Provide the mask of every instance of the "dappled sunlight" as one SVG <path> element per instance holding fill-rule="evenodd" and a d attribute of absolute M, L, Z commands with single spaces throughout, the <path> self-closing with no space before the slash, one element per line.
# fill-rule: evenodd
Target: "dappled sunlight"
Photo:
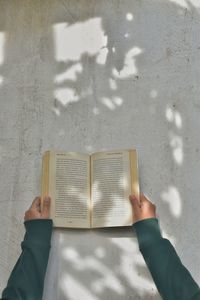
<path fill-rule="evenodd" d="M 186 0 L 189 1 L 194 7 L 199 8 L 200 6 L 200 1 L 198 0 Z"/>
<path fill-rule="evenodd" d="M 99 247 L 95 249 L 95 256 L 100 259 L 104 258 L 106 255 L 105 249 L 103 247 Z"/>
<path fill-rule="evenodd" d="M 83 55 L 87 55 L 96 59 L 96 64 L 105 65 L 108 52 L 107 45 L 107 37 L 102 29 L 102 21 L 100 17 L 97 18 L 93 18 L 84 22 L 78 23 L 71 25 L 67 23 L 62 23 L 53 25 L 53 30 L 55 49 L 55 57 L 56 61 L 66 65 L 66 69 L 55 76 L 55 84 L 54 97 L 65 107 L 69 104 L 80 100 L 87 97 L 93 93 L 90 87 L 81 92 L 77 92 L 77 87 L 71 85 L 71 82 L 76 82 L 83 71 L 83 66 L 81 62 Z M 54 107 L 52 109 L 58 117 L 61 111 Z M 94 111 L 94 115 L 99 113 Z"/>
<path fill-rule="evenodd" d="M 175 110 L 168 106 L 166 110 L 166 117 L 169 122 L 174 122 L 177 128 L 180 129 L 182 128 L 182 119 L 180 113 L 176 110 Z"/>
<path fill-rule="evenodd" d="M 129 185 L 128 182 L 128 178 L 126 177 L 122 177 L 118 179 L 119 185 L 120 186 L 121 186 L 126 190 L 127 189 Z"/>
<path fill-rule="evenodd" d="M 108 51 L 108 49 L 104 47 L 105 48 L 100 49 L 99 53 L 96 59 L 96 63 L 101 65 L 105 65 L 107 57 Z"/>
<path fill-rule="evenodd" d="M 171 125 L 172 130 L 169 130 L 169 143 L 171 147 L 172 151 L 173 157 L 175 161 L 178 165 L 181 165 L 183 162 L 184 155 L 183 150 L 183 140 L 180 134 L 176 134 L 178 129 L 178 133 L 182 128 L 182 119 L 181 115 L 176 109 L 169 106 L 167 106 L 165 113 L 166 118 L 167 120 Z"/>
<path fill-rule="evenodd" d="M 152 290 L 152 294 L 156 294 L 157 292 L 154 284 L 151 278 L 150 274 L 147 273 L 148 276 L 143 277 L 140 273 L 139 269 L 146 268 L 145 262 L 142 256 L 138 250 L 138 245 L 135 240 L 128 238 L 123 238 L 123 241 L 117 238 L 113 238 L 112 237 L 111 242 L 120 249 L 121 255 L 119 262 L 119 264 L 117 267 L 116 274 L 117 274 L 124 277 L 132 288 L 137 289 L 139 296 L 143 296 L 147 291 Z"/>
<path fill-rule="evenodd" d="M 91 95 L 92 92 L 91 89 L 90 89 L 84 91 L 79 95 L 78 96 L 77 92 L 75 88 L 68 87 L 64 87 L 66 88 L 57 88 L 54 92 L 54 96 L 56 100 L 64 106 L 66 107 L 68 104 L 79 101 L 82 98 L 84 98 L 90 95 Z M 60 111 L 58 108 L 54 107 L 52 109 L 58 116 L 60 115 Z"/>
<path fill-rule="evenodd" d="M 170 144 L 175 162 L 179 165 L 181 165 L 183 161 L 183 146 L 182 137 L 174 134 L 175 133 L 171 132 L 169 134 Z"/>
<path fill-rule="evenodd" d="M 98 294 L 101 294 L 104 290 L 105 288 L 110 289 L 114 291 L 118 294 L 123 295 L 125 292 L 124 288 L 120 281 L 112 270 L 105 265 L 102 260 L 105 256 L 105 252 L 102 247 L 101 249 L 98 248 L 95 252 L 97 258 L 96 258 L 92 256 L 81 257 L 81 256 L 75 249 L 68 247 L 62 251 L 62 257 L 71 264 L 72 264 L 73 268 L 77 270 L 78 271 L 89 272 L 93 272 L 93 273 L 98 275 L 98 278 L 95 279 L 96 275 L 94 278 L 91 282 L 90 287 L 90 289 L 94 292 Z"/>
<path fill-rule="evenodd" d="M 100 203 L 103 196 L 102 191 L 100 189 L 100 182 L 97 180 L 93 182 L 92 187 L 92 193 L 96 195 L 95 200 L 95 205 L 98 205 Z"/>
<path fill-rule="evenodd" d="M 82 55 L 86 53 L 91 56 L 95 56 L 98 57 L 99 53 L 107 44 L 107 37 L 104 33 L 102 29 L 102 22 L 100 17 L 96 18 L 92 18 L 89 20 L 71 25 L 64 23 L 57 24 L 53 25 L 54 38 L 55 46 L 55 55 L 57 61 L 79 61 Z"/>
<path fill-rule="evenodd" d="M 9 200 L 13 216 L 16 209 L 22 213 L 22 204 L 15 208 L 13 199 L 30 199 L 39 183 L 38 169 L 42 151 L 49 148 L 58 148 L 89 153 L 111 149 L 136 147 L 138 151 L 141 188 L 154 197 L 155 202 L 159 207 L 164 230 L 163 235 L 171 241 L 174 246 L 180 246 L 183 255 L 186 242 L 185 219 L 190 220 L 187 207 L 188 202 L 183 203 L 183 195 L 192 191 L 198 193 L 198 173 L 200 153 L 198 136 L 199 88 L 198 84 L 200 44 L 198 31 L 200 0 L 135 1 L 69 1 L 63 0 L 59 2 L 43 1 L 41 5 L 36 1 L 30 5 L 12 5 L 1 11 L 0 34 L 0 90 L 2 94 L 2 117 L 6 120 L 1 123 L 2 136 L 0 148 L 0 164 L 5 175 L 2 179 L 3 201 Z M 56 245 L 55 260 L 59 260 L 61 271 L 57 279 L 50 259 L 51 280 L 47 287 L 48 291 L 59 288 L 63 291 L 64 299 L 76 300 L 80 298 L 89 300 L 116 299 L 155 299 L 156 289 L 138 247 L 137 241 L 126 228 L 104 229 L 84 230 L 78 224 L 76 230 L 55 228 L 61 239 Z M 114 195 L 105 190 L 97 180 L 93 186 L 98 193 L 92 210 L 103 217 L 100 225 L 107 225 L 108 217 L 122 211 L 117 205 L 128 186 L 126 180 L 118 177 Z M 57 209 L 65 219 L 70 218 L 70 211 L 64 201 L 68 198 L 75 218 L 79 218 L 77 211 L 86 216 L 89 197 L 83 197 L 81 188 L 77 188 L 75 183 L 69 183 L 69 187 L 62 183 L 63 203 L 59 204 Z M 6 270 L 8 254 L 3 248 L 5 259 L 1 265 Z M 14 230 L 9 237 L 17 239 Z M 74 175 L 74 182 L 81 180 Z M 11 252 L 16 256 L 15 246 Z M 193 207 L 197 200 L 193 199 Z M 101 211 L 103 205 L 105 210 Z"/>
<path fill-rule="evenodd" d="M 184 8 L 188 8 L 187 0 L 169 0 L 169 1 L 174 3 Z"/>
<path fill-rule="evenodd" d="M 116 219 L 118 213 L 121 219 L 123 218 L 124 219 L 124 223 L 126 223 L 126 220 L 130 220 L 132 218 L 132 214 L 131 205 L 128 199 L 127 199 L 126 203 L 124 200 L 123 206 L 119 206 L 120 201 L 121 203 L 122 196 L 116 193 L 117 194 L 112 194 L 111 198 L 110 196 L 110 201 L 112 201 L 112 206 L 110 207 L 108 216 L 105 217 L 105 223 L 109 223 L 110 219 L 114 221 L 115 217 Z M 121 186 L 123 190 L 125 190 L 127 189 L 125 185 L 124 187 L 124 183 L 122 183 Z M 115 222 L 118 223 L 118 220 Z"/>
<path fill-rule="evenodd" d="M 118 97 L 114 97 L 116 96 L 112 97 L 112 99 L 106 98 L 108 97 L 103 97 L 101 100 L 102 104 L 104 104 L 107 108 L 111 110 L 116 110 L 114 109 L 118 106 L 120 106 L 124 103 L 123 102 L 122 98 Z"/>
<path fill-rule="evenodd" d="M 125 56 L 124 65 L 124 67 L 119 71 L 115 68 L 113 68 L 112 73 L 112 75 L 116 78 L 121 79 L 125 79 L 131 77 L 129 76 L 137 75 L 138 71 L 137 67 L 136 66 L 136 61 L 135 57 L 136 57 L 142 53 L 143 53 L 143 50 L 141 48 L 137 47 L 134 47 L 128 51 Z"/>
<path fill-rule="evenodd" d="M 96 297 L 92 292 L 89 287 L 84 286 L 81 282 L 72 276 L 68 274 L 64 274 L 61 278 L 59 282 L 59 285 L 63 293 L 66 298 L 65 299 L 74 300 L 81 299 L 94 300 L 98 300 L 101 298 Z"/>
<path fill-rule="evenodd" d="M 162 192 L 161 195 L 161 199 L 168 204 L 169 208 L 169 209 L 171 213 L 174 217 L 178 218 L 181 216 L 182 208 L 182 203 L 180 194 L 178 190 L 175 186 L 170 186 L 169 185 L 168 190 Z"/>
<path fill-rule="evenodd" d="M 133 19 L 133 14 L 132 13 L 128 13 L 126 14 L 126 18 L 128 21 L 132 21 Z"/>
<path fill-rule="evenodd" d="M 57 84 L 61 83 L 65 80 L 68 80 L 69 79 L 73 81 L 76 81 L 77 79 L 78 74 L 80 74 L 83 70 L 83 68 L 81 64 L 80 63 L 76 63 L 78 64 L 75 64 L 70 68 L 63 72 L 63 73 L 56 75 L 55 79 L 55 83 Z"/>
<path fill-rule="evenodd" d="M 55 93 L 54 91 L 54 96 L 55 96 L 57 100 L 63 104 L 63 106 L 65 106 L 70 103 L 72 102 L 76 102 L 81 98 L 75 93 L 77 92 L 73 89 L 68 87 L 69 88 L 62 88 L 56 89 Z"/>
<path fill-rule="evenodd" d="M 180 7 L 190 9 L 190 5 L 194 5 L 193 6 L 198 8 L 199 6 L 200 8 L 200 1 L 198 0 L 169 0 L 169 1 L 174 3 L 180 6 Z"/>

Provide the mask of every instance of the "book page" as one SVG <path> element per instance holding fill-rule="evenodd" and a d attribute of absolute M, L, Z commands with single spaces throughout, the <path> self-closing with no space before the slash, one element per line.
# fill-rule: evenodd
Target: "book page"
<path fill-rule="evenodd" d="M 50 152 L 49 179 L 49 193 L 52 198 L 51 212 L 51 216 L 53 220 L 54 226 L 59 227 L 69 227 L 86 228 L 90 227 L 90 159 L 89 155 L 84 154 L 80 154 L 72 152 L 65 153 L 65 152 Z"/>
<path fill-rule="evenodd" d="M 131 205 L 129 200 L 129 196 L 131 193 L 131 172 L 130 155 L 129 150 L 122 151 L 121 150 L 117 151 L 113 151 L 97 153 L 92 155 L 91 160 L 91 175 L 92 193 L 91 197 L 92 201 L 92 227 L 102 227 L 123 226 L 132 225 L 133 221 L 132 216 L 132 210 Z"/>

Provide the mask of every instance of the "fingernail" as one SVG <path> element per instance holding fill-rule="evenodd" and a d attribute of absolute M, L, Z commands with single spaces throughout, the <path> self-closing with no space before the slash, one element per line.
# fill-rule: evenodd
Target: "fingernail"
<path fill-rule="evenodd" d="M 50 200 L 51 199 L 47 196 L 45 196 L 44 200 L 45 202 L 49 202 Z"/>

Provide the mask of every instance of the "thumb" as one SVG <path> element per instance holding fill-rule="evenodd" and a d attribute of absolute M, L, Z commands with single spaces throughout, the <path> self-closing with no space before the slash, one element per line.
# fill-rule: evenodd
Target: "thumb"
<path fill-rule="evenodd" d="M 47 218 L 48 216 L 49 218 L 50 210 L 50 197 L 46 196 L 45 197 L 43 202 L 43 206 L 42 213 L 43 217 Z"/>
<path fill-rule="evenodd" d="M 153 202 L 149 200 L 149 199 L 145 194 L 141 194 L 140 199 L 140 201 L 142 205 L 146 205 L 153 204 Z"/>

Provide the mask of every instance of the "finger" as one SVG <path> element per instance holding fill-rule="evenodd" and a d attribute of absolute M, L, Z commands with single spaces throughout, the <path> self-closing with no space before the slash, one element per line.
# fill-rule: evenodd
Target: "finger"
<path fill-rule="evenodd" d="M 129 199 L 133 207 L 134 211 L 139 211 L 140 209 L 140 205 L 139 201 L 135 195 L 129 195 Z"/>
<path fill-rule="evenodd" d="M 40 206 L 41 202 L 41 198 L 39 196 L 35 198 L 32 203 L 30 207 L 30 209 L 38 209 Z"/>
<path fill-rule="evenodd" d="M 50 197 L 46 196 L 45 197 L 43 202 L 43 206 L 42 213 L 43 217 L 49 217 L 50 211 Z"/>

